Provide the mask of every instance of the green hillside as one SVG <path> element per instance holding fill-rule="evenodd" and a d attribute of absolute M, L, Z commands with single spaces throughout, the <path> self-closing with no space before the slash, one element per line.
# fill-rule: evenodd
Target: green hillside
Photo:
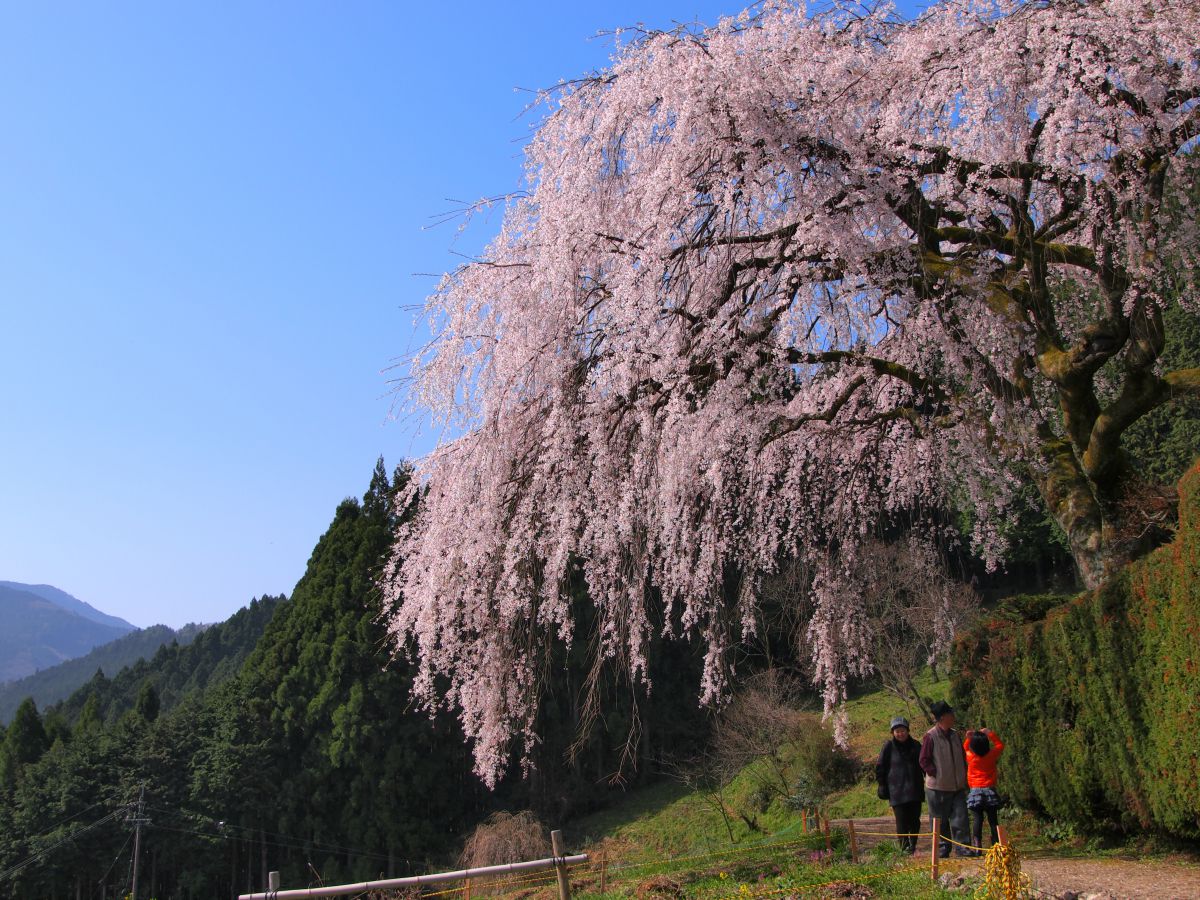
<path fill-rule="evenodd" d="M 151 658 L 159 648 L 174 641 L 183 646 L 189 644 L 203 628 L 197 625 L 188 625 L 178 631 L 161 624 L 140 629 L 95 648 L 85 655 L 39 671 L 24 678 L 0 685 L 0 724 L 9 722 L 21 701 L 30 696 L 42 708 L 66 698 L 89 681 L 98 671 L 111 678 L 124 668 L 135 664 L 138 660 Z"/>
<path fill-rule="evenodd" d="M 128 632 L 127 628 L 99 623 L 63 608 L 57 604 L 30 591 L 12 587 L 0 586 L 0 620 L 5 624 L 0 633 L 0 682 L 15 680 L 85 654 L 95 647 L 116 639 Z"/>
<path fill-rule="evenodd" d="M 110 723 L 134 708 L 141 692 L 150 687 L 156 693 L 161 713 L 172 709 L 189 696 L 214 688 L 236 675 L 256 645 L 276 609 L 286 598 L 265 596 L 255 599 L 224 622 L 204 628 L 188 625 L 177 638 L 160 643 L 153 653 L 142 654 L 110 676 L 108 667 L 97 666 L 91 678 L 86 680 L 67 698 L 49 709 L 49 713 L 75 724 L 91 702 L 90 714 Z"/>
<path fill-rule="evenodd" d="M 281 871 L 289 883 L 307 883 L 315 868 L 326 882 L 419 871 L 453 864 L 465 832 L 497 809 L 534 808 L 543 818 L 558 822 L 595 808 L 619 791 L 607 777 L 622 768 L 623 739 L 633 720 L 630 691 L 605 688 L 611 704 L 578 755 L 565 761 L 582 715 L 573 701 L 590 664 L 585 648 L 557 649 L 549 664 L 556 673 L 529 778 L 517 771 L 490 793 L 472 773 L 469 748 L 454 717 L 411 708 L 411 668 L 393 655 L 379 617 L 377 580 L 388 560 L 392 535 L 403 511 L 394 509 L 391 497 L 409 476 L 403 467 L 391 479 L 379 461 L 365 495 L 340 503 L 289 600 L 264 597 L 223 624 L 208 628 L 187 647 L 169 645 L 112 678 L 99 676 L 42 717 L 31 703 L 19 711 L 0 746 L 0 896 L 33 896 L 98 884 L 129 835 L 124 827 L 83 830 L 102 815 L 115 814 L 145 785 L 151 826 L 144 843 L 156 861 L 149 888 L 160 897 L 213 897 L 263 884 L 267 866 Z M 640 769 L 626 763 L 624 783 L 636 786 L 650 767 L 651 757 L 701 742 L 706 720 L 693 699 L 699 662 L 691 648 L 668 645 L 653 663 L 655 695 L 640 698 L 640 715 L 656 723 Z M 61 839 L 61 849 L 42 855 L 40 849 Z"/>
<path fill-rule="evenodd" d="M 605 810 L 569 823 L 565 830 L 570 844 L 611 862 L 606 868 L 607 893 L 600 894 L 595 873 L 583 879 L 588 896 L 626 897 L 633 893 L 653 892 L 655 885 L 676 885 L 689 897 L 716 897 L 778 895 L 820 884 L 867 885 L 875 897 L 940 897 L 948 894 L 930 881 L 924 856 L 917 860 L 898 856 L 889 841 L 861 855 L 859 863 L 853 864 L 845 831 L 835 825 L 831 834 L 832 853 L 826 856 L 824 836 L 817 832 L 815 809 L 804 816 L 782 791 L 764 791 L 764 784 L 779 777 L 777 767 L 754 761 L 728 780 L 719 794 L 671 780 L 634 791 Z M 829 818 L 891 816 L 886 803 L 875 798 L 873 775 L 866 768 L 887 736 L 887 723 L 895 714 L 910 714 L 893 696 L 882 690 L 867 690 L 847 704 L 853 753 L 862 772 L 850 785 L 829 795 L 820 811 Z M 780 749 L 784 785 L 802 781 L 812 756 L 804 747 L 809 737 L 802 732 Z M 927 672 L 917 682 L 923 693 L 935 693 L 946 686 Z M 802 721 L 806 730 L 823 730 L 815 709 Z M 913 713 L 914 730 L 921 728 L 919 713 Z"/>

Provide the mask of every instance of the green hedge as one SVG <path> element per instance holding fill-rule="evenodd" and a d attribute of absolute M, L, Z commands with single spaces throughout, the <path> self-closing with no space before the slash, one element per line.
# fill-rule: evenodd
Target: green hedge
<path fill-rule="evenodd" d="M 1001 789 L 1021 805 L 1082 826 L 1142 828 L 1189 838 L 1200 838 L 1200 467 L 1197 463 L 1180 482 L 1180 526 L 1174 541 L 1135 563 L 1101 589 L 1057 602 L 1046 596 L 1014 598 L 997 615 L 960 640 L 955 649 L 953 695 L 966 725 L 985 724 L 995 728 L 1007 744 L 1001 768 Z"/>

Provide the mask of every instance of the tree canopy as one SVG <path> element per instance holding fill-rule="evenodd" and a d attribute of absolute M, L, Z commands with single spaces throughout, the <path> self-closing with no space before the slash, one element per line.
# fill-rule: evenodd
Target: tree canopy
<path fill-rule="evenodd" d="M 1171 303 L 1194 315 L 1197 247 L 1194 144 L 1200 129 L 1200 20 L 1189 2 L 949 0 L 908 22 L 886 5 L 810 15 L 798 3 L 773 2 L 708 29 L 645 34 L 621 51 L 609 71 L 561 87 L 527 151 L 528 190 L 509 200 L 501 232 L 481 258 L 446 276 L 427 306 L 434 339 L 414 361 L 411 397 L 466 431 L 422 462 L 423 505 L 397 533 L 393 633 L 419 648 L 416 690 L 431 705 L 446 699 L 459 709 L 482 775 L 494 779 L 516 744 L 532 749 L 547 645 L 576 637 L 569 585 L 581 579 L 594 612 L 594 653 L 644 680 L 647 645 L 656 632 L 696 637 L 707 652 L 701 697 L 718 699 L 729 681 L 730 648 L 754 629 L 759 583 L 788 557 L 808 557 L 815 608 L 807 634 L 829 705 L 867 664 L 863 601 L 850 587 L 856 547 L 892 516 L 964 503 L 972 507 L 975 551 L 995 563 L 1024 476 L 1066 536 L 1083 583 L 1098 584 L 1129 555 L 1119 540 L 1131 470 L 1122 445 L 1126 429 L 1162 405 L 1200 394 L 1200 369 L 1161 367 Z"/>

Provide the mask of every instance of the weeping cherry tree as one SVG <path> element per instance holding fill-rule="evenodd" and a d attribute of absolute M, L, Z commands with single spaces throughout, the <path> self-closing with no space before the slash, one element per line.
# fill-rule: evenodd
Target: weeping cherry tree
<path fill-rule="evenodd" d="M 890 515 L 967 503 L 973 511 L 973 550 L 995 563 L 1019 477 L 1032 478 L 1046 509 L 1066 534 L 1082 583 L 1096 586 L 1125 561 L 1117 539 L 1128 480 L 1121 435 L 1155 407 L 1200 393 L 1200 370 L 1163 371 L 1164 307 L 1177 301 L 1193 311 L 1198 228 L 1191 195 L 1200 122 L 1200 17 L 1186 0 L 950 0 L 907 22 L 886 6 L 811 12 L 782 0 L 710 27 L 638 35 L 604 72 L 547 95 L 548 110 L 526 152 L 527 190 L 508 199 L 501 231 L 481 258 L 446 276 L 426 305 L 434 340 L 414 359 L 409 396 L 460 431 L 420 464 L 420 512 L 397 533 L 391 631 L 418 656 L 421 699 L 458 708 L 483 778 L 493 782 L 513 754 L 528 756 L 549 646 L 589 639 L 599 662 L 645 682 L 648 643 L 660 633 L 697 640 L 706 652 L 701 701 L 715 703 L 727 692 L 732 647 L 755 629 L 757 589 L 787 559 L 808 558 L 813 611 L 806 633 L 829 708 L 842 698 L 845 680 L 869 667 L 862 598 L 852 589 L 856 550 Z M 590 605 L 588 635 L 576 635 L 580 601 Z"/>

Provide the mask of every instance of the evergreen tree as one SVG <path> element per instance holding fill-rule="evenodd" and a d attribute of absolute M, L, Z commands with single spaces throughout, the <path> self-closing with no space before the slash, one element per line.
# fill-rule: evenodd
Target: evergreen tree
<path fill-rule="evenodd" d="M 153 722 L 158 718 L 160 707 L 159 697 L 152 682 L 148 679 L 142 683 L 135 706 L 135 713 L 146 722 Z"/>
<path fill-rule="evenodd" d="M 41 717 L 33 700 L 27 698 L 19 707 L 7 731 L 5 744 L 7 751 L 19 767 L 27 766 L 38 761 L 50 746 L 49 740 Z"/>

